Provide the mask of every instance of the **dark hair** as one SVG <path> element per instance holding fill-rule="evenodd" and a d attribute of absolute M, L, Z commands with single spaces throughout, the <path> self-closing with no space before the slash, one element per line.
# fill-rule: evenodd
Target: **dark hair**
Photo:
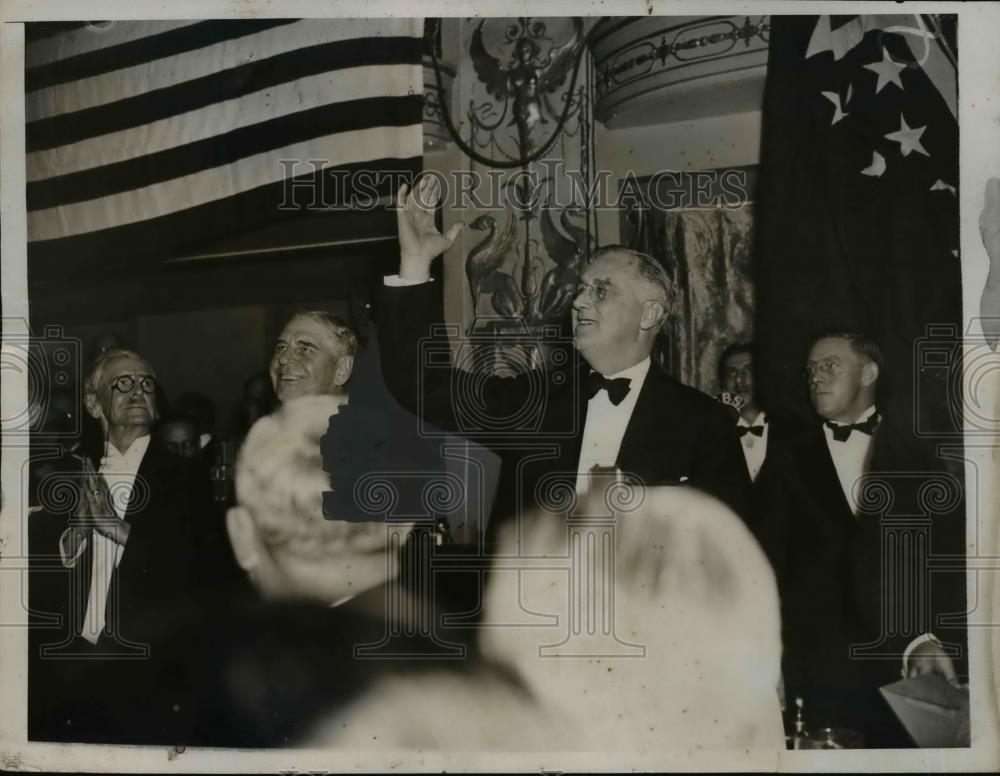
<path fill-rule="evenodd" d="M 738 354 L 749 354 L 756 365 L 756 348 L 755 343 L 749 341 L 745 342 L 732 343 L 725 348 L 720 355 L 717 364 L 717 374 L 720 386 L 724 383 L 724 367 L 727 360 L 732 356 Z"/>
<path fill-rule="evenodd" d="M 881 372 L 883 365 L 883 358 L 881 350 L 875 341 L 866 335 L 851 329 L 834 327 L 822 330 L 811 339 L 808 346 L 807 352 L 819 341 L 825 339 L 842 339 L 848 342 L 853 353 L 859 357 L 875 364 Z"/>

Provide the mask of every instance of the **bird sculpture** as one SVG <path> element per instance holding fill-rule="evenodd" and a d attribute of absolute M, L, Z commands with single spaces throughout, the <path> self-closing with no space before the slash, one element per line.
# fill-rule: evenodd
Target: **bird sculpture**
<path fill-rule="evenodd" d="M 565 312 L 572 300 L 583 260 L 597 246 L 593 235 L 573 222 L 572 218 L 584 213 L 583 208 L 572 206 L 563 209 L 559 217 L 559 222 L 566 235 L 557 227 L 552 214 L 554 208 L 548 207 L 542 209 L 539 220 L 545 249 L 555 266 L 547 272 L 542 282 L 538 309 L 547 320 L 556 319 Z"/>
<path fill-rule="evenodd" d="M 516 216 L 510 215 L 502 231 L 498 235 L 496 219 L 489 215 L 481 215 L 471 223 L 472 228 L 481 231 L 487 231 L 487 235 L 471 249 L 466 258 L 465 269 L 472 298 L 474 315 L 478 310 L 479 295 L 483 290 L 483 284 L 502 266 L 507 255 L 514 245 L 516 236 Z"/>

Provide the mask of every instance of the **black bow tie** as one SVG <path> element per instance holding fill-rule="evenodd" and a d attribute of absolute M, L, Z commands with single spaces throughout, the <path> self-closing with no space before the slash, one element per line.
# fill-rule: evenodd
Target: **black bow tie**
<path fill-rule="evenodd" d="M 752 434 L 758 437 L 763 437 L 764 425 L 755 425 L 753 426 L 737 426 L 737 431 L 740 438 L 744 437 L 748 433 Z"/>
<path fill-rule="evenodd" d="M 620 404 L 630 391 L 630 384 L 631 380 L 628 378 L 621 378 L 609 379 L 600 374 L 595 371 L 591 371 L 588 378 L 588 387 L 589 397 L 593 398 L 600 390 L 605 389 L 612 404 L 616 406 Z"/>
<path fill-rule="evenodd" d="M 831 429 L 834 440 L 844 442 L 848 440 L 853 429 L 871 436 L 878 425 L 881 417 L 876 413 L 866 420 L 858 423 L 842 425 L 836 424 L 829 420 L 825 421 L 825 425 Z"/>

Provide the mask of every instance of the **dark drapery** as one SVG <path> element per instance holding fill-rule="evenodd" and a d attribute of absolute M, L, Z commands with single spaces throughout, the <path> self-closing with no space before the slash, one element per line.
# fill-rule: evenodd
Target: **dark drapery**
<path fill-rule="evenodd" d="M 913 15 L 891 17 L 774 16 L 764 106 L 764 130 L 757 204 L 757 338 L 760 345 L 759 380 L 771 404 L 808 415 L 808 404 L 802 372 L 807 344 L 818 330 L 839 325 L 870 333 L 884 350 L 885 366 L 880 380 L 881 400 L 912 416 L 915 405 L 921 414 L 914 422 L 923 430 L 954 430 L 961 419 L 949 411 L 947 394 L 960 358 L 961 306 L 958 218 L 958 125 L 950 103 L 954 96 L 954 50 L 912 33 L 923 23 Z M 928 359 L 926 338 L 934 325 L 932 344 L 940 355 Z"/>

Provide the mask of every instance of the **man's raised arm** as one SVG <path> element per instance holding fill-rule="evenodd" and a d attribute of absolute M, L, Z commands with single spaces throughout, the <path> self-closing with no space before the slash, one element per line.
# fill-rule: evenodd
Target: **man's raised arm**
<path fill-rule="evenodd" d="M 451 247 L 464 225 L 460 222 L 452 225 L 443 236 L 435 225 L 434 214 L 441 195 L 440 184 L 437 178 L 425 177 L 411 191 L 404 183 L 397 193 L 397 223 L 400 246 L 400 265 L 398 281 L 403 284 L 416 284 L 430 281 L 430 266 L 434 259 Z"/>

